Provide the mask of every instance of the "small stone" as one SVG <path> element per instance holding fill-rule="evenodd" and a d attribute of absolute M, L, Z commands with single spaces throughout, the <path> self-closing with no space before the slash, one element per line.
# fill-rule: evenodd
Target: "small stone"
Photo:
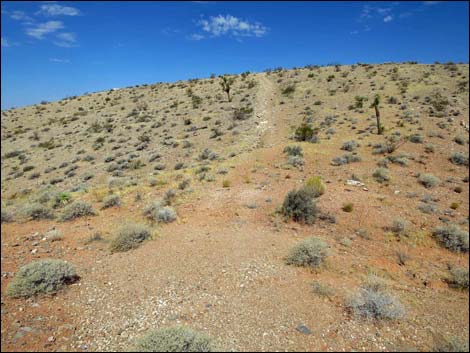
<path fill-rule="evenodd" d="M 312 333 L 312 331 L 306 326 L 302 324 L 302 325 L 297 326 L 296 330 L 301 333 L 304 334 L 308 335 Z"/>
<path fill-rule="evenodd" d="M 48 342 L 54 342 L 56 340 L 54 336 L 50 336 L 49 338 L 48 336 Z"/>

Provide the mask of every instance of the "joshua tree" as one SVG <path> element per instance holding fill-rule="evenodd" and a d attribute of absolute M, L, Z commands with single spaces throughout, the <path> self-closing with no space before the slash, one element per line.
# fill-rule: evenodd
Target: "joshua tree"
<path fill-rule="evenodd" d="M 228 101 L 231 102 L 230 92 L 231 88 L 231 85 L 234 83 L 235 79 L 236 78 L 231 78 L 224 75 L 225 76 L 220 76 L 221 82 L 220 80 L 220 84 L 224 92 L 226 92 L 228 97 Z"/>
<path fill-rule="evenodd" d="M 380 99 L 380 95 L 378 94 L 376 94 L 370 108 L 374 108 L 375 110 L 376 119 L 377 123 L 378 135 L 382 135 L 384 129 L 380 122 L 380 113 L 379 109 Z"/>

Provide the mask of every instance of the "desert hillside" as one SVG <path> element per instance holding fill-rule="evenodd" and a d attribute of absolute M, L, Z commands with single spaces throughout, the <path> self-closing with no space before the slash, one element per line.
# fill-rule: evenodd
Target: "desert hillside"
<path fill-rule="evenodd" d="M 224 76 L 230 88 L 228 96 L 219 77 L 118 88 L 1 112 L 2 272 L 1 283 L 2 351 L 113 351 L 145 346 L 143 338 L 150 330 L 184 326 L 202 335 L 205 349 L 239 351 L 325 351 L 468 350 L 469 320 L 468 268 L 469 190 L 469 64 L 419 64 L 401 63 L 312 66 Z M 64 260 L 45 264 L 37 261 L 46 259 Z M 43 268 L 25 267 L 31 263 Z"/>

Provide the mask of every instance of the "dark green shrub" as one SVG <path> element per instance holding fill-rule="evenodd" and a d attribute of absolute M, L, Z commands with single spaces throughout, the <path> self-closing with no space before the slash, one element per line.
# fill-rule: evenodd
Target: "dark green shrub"
<path fill-rule="evenodd" d="M 314 195 L 312 191 L 307 188 L 302 188 L 302 189 L 290 191 L 286 196 L 283 203 L 281 211 L 284 216 L 297 222 L 309 224 L 313 224 L 317 216 L 317 210 L 316 205 L 314 201 Z"/>

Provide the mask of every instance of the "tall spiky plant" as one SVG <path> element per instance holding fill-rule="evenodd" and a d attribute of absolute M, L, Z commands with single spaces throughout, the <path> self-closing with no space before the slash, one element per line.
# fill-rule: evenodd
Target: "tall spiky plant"
<path fill-rule="evenodd" d="M 380 121 L 380 113 L 379 109 L 380 101 L 380 95 L 378 94 L 376 94 L 370 107 L 375 109 L 376 120 L 377 122 L 378 135 L 382 135 L 384 128 L 381 124 Z"/>
<path fill-rule="evenodd" d="M 231 98 L 230 93 L 231 87 L 235 80 L 235 78 L 228 77 L 224 75 L 225 76 L 220 76 L 221 82 L 220 80 L 220 84 L 224 92 L 226 92 L 228 97 L 228 101 L 231 102 Z"/>

